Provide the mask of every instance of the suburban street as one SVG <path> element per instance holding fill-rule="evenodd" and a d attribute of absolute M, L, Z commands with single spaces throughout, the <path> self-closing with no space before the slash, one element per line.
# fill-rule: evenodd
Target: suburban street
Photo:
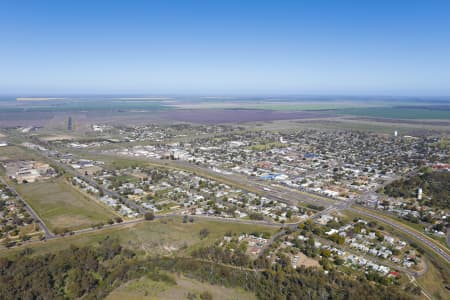
<path fill-rule="evenodd" d="M 445 259 L 450 264 L 450 255 L 444 250 L 434 242 L 430 241 L 430 239 L 422 234 L 416 231 L 411 229 L 406 226 L 394 221 L 387 217 L 383 217 L 378 214 L 372 213 L 366 210 L 352 207 L 348 209 L 357 214 L 370 217 L 379 221 L 385 223 L 402 232 L 414 238 L 419 240 L 426 245 L 432 249 L 440 256 Z"/>
<path fill-rule="evenodd" d="M 14 187 L 8 184 L 4 179 L 0 177 L 0 181 L 8 187 L 12 192 L 16 194 L 18 199 L 22 202 L 27 210 L 34 220 L 38 223 L 40 227 L 43 231 L 46 239 L 50 239 L 55 237 L 55 235 L 51 232 L 43 221 L 40 217 L 27 202 L 23 198 L 17 191 Z"/>
<path fill-rule="evenodd" d="M 268 198 L 292 205 L 307 204 L 318 205 L 325 208 L 314 215 L 315 219 L 324 214 L 334 210 L 348 210 L 362 216 L 367 216 L 389 225 L 407 235 L 418 240 L 432 249 L 432 250 L 446 261 L 450 263 L 450 255 L 437 244 L 420 233 L 394 221 L 388 217 L 384 217 L 380 216 L 381 212 L 375 214 L 359 208 L 354 205 L 354 201 L 340 201 L 327 197 L 272 184 L 248 176 L 244 176 L 237 174 L 228 175 L 215 172 L 209 169 L 181 161 L 162 160 L 154 160 L 138 158 L 133 158 L 136 160 L 144 161 L 154 165 L 185 170 L 228 184 L 241 188 L 248 191 L 257 193 Z M 46 154 L 46 158 L 69 173 L 75 174 L 92 185 L 103 190 L 106 195 L 118 198 L 125 203 L 142 214 L 146 212 L 144 208 L 115 192 L 101 186 L 90 177 L 79 173 L 70 167 L 57 161 Z M 272 226 L 282 226 L 264 221 L 251 221 L 210 216 L 201 216 L 205 218 L 227 222 L 239 222 L 245 224 L 260 224 Z M 40 218 L 23 199 L 21 199 L 26 205 L 45 232 L 47 240 L 55 237 L 48 229 Z M 113 227 L 143 221 L 141 220 L 134 220 L 131 222 L 127 222 L 104 226 L 103 228 Z M 94 231 L 99 229 L 93 228 L 88 228 L 76 232 L 81 233 Z M 295 223 L 286 226 L 296 226 L 299 224 Z"/>

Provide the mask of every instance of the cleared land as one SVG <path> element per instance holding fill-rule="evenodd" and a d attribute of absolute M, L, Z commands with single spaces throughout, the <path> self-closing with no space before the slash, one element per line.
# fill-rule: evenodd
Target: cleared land
<path fill-rule="evenodd" d="M 95 244 L 108 236 L 112 238 L 117 238 L 124 247 L 129 247 L 136 251 L 141 255 L 170 255 L 175 252 L 182 255 L 183 253 L 187 254 L 193 249 L 197 247 L 208 245 L 223 237 L 228 232 L 239 234 L 241 233 L 266 232 L 273 234 L 278 228 L 259 225 L 252 225 L 196 219 L 193 223 L 183 223 L 181 218 L 174 217 L 156 220 L 151 222 L 145 222 L 130 224 L 124 224 L 123 226 L 105 229 L 77 235 L 54 239 L 45 242 L 32 244 L 27 246 L 7 250 L 0 252 L 0 256 L 7 256 L 17 254 L 26 247 L 32 249 L 35 255 L 53 252 L 65 249 L 73 245 L 81 247 Z M 206 238 L 201 239 L 199 233 L 204 228 L 208 228 L 209 234 Z"/>
<path fill-rule="evenodd" d="M 32 152 L 16 146 L 8 146 L 4 147 L 0 147 L 0 163 L 5 161 L 16 160 L 31 160 L 36 159 L 36 155 Z"/>
<path fill-rule="evenodd" d="M 52 231 L 56 233 L 65 229 L 70 230 L 75 230 L 90 227 L 101 222 L 105 222 L 111 218 L 115 217 L 115 214 L 86 196 L 79 192 L 62 178 L 58 178 L 44 182 L 17 185 L 16 189 L 22 196 L 32 207 Z"/>
<path fill-rule="evenodd" d="M 445 284 L 442 280 L 442 274 L 436 268 L 432 263 L 427 263 L 428 268 L 426 273 L 422 276 L 417 279 L 418 284 L 423 288 L 425 288 L 428 293 L 435 299 L 449 299 L 450 295 L 449 290 L 445 288 Z"/>
<path fill-rule="evenodd" d="M 188 278 L 184 276 L 173 276 L 177 284 L 173 284 L 160 281 L 155 281 L 145 277 L 129 282 L 115 290 L 105 299 L 110 300 L 146 299 L 156 300 L 157 299 L 187 299 L 188 293 L 195 294 L 198 298 L 201 293 L 207 292 L 211 295 L 213 299 L 256 299 L 256 296 L 251 293 L 244 291 L 240 289 L 228 288 L 221 286 L 213 285 Z"/>

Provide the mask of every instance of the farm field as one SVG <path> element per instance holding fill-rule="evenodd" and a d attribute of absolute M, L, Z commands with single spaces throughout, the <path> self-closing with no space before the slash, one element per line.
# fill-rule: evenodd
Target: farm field
<path fill-rule="evenodd" d="M 388 134 L 392 135 L 397 130 L 399 135 L 410 135 L 414 136 L 434 133 L 438 131 L 446 132 L 450 132 L 450 121 L 447 122 L 435 120 L 429 120 L 425 121 L 417 120 L 403 120 L 375 119 L 360 117 L 352 117 L 341 116 L 337 117 L 324 119 L 286 120 L 279 120 L 267 122 L 253 122 L 240 125 L 249 130 L 254 130 L 285 131 L 310 129 L 311 128 L 322 130 L 353 130 L 373 132 Z"/>
<path fill-rule="evenodd" d="M 331 110 L 328 112 L 342 115 L 364 116 L 377 118 L 398 119 L 424 119 L 429 120 L 433 119 L 440 120 L 450 120 L 450 110 L 448 107 L 440 108 L 433 108 L 431 105 L 430 108 L 424 107 L 377 107 L 355 108 L 347 108 Z"/>
<path fill-rule="evenodd" d="M 267 102 L 265 103 L 244 105 L 242 108 L 249 109 L 259 109 L 279 111 L 290 111 L 327 110 L 351 108 L 359 107 L 363 108 L 370 107 L 381 107 L 383 104 L 374 103 L 369 105 L 363 103 L 345 102 L 314 102 L 298 103 L 286 102 L 275 103 Z"/>
<path fill-rule="evenodd" d="M 298 119 L 305 119 L 325 117 L 329 117 L 331 114 L 330 112 L 304 111 L 281 111 L 258 109 L 244 109 L 240 108 L 238 109 L 184 109 L 174 110 L 161 113 L 162 118 L 182 122 L 187 122 L 205 124 L 239 123 L 261 121 L 283 120 Z"/>
<path fill-rule="evenodd" d="M 292 98 L 288 97 L 260 98 L 242 98 L 241 97 L 228 99 L 229 98 L 220 99 L 222 98 L 193 101 L 175 101 L 169 105 L 176 108 L 185 109 L 235 109 L 239 108 L 244 109 L 286 110 L 308 110 L 331 109 L 345 108 L 364 107 L 375 107 L 390 106 L 390 101 L 383 99 L 371 99 L 370 102 L 351 99 L 347 98 L 310 99 L 302 97 L 296 97 Z"/>
<path fill-rule="evenodd" d="M 244 291 L 240 289 L 228 288 L 221 286 L 213 285 L 185 277 L 181 275 L 176 276 L 171 274 L 176 283 L 170 283 L 161 281 L 157 281 L 144 277 L 127 283 L 113 291 L 106 299 L 111 300 L 146 299 L 150 300 L 177 299 L 187 299 L 187 293 L 198 296 L 205 292 L 209 293 L 212 297 L 212 299 L 256 299 L 256 296 L 251 293 Z"/>
<path fill-rule="evenodd" d="M 395 122 L 399 120 L 392 120 L 392 122 L 382 122 L 378 120 L 372 120 L 335 118 L 335 119 L 325 120 L 321 122 L 310 121 L 300 122 L 302 121 L 297 122 L 297 127 L 307 128 L 311 128 L 311 127 L 324 130 L 333 130 L 337 129 L 346 130 L 356 130 L 392 134 L 397 130 L 399 135 L 412 135 L 412 136 L 428 134 L 438 131 L 450 132 L 448 126 L 439 124 L 422 124 L 422 122 L 411 120 L 411 123 Z"/>
<path fill-rule="evenodd" d="M 47 181 L 35 183 L 17 185 L 17 190 L 22 196 L 33 208 L 36 211 L 51 230 L 55 233 L 66 230 L 75 230 L 89 227 L 104 222 L 116 216 L 115 214 L 96 202 L 79 192 L 62 178 L 58 178 Z"/>

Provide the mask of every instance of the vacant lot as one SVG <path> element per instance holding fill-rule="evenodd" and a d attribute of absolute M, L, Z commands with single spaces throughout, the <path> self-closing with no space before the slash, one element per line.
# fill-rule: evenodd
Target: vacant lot
<path fill-rule="evenodd" d="M 62 229 L 75 230 L 90 227 L 101 222 L 104 222 L 115 216 L 112 212 L 93 200 L 85 196 L 79 192 L 62 178 L 58 178 L 44 182 L 17 185 L 17 190 L 41 217 L 46 224 L 54 232 Z"/>
<path fill-rule="evenodd" d="M 447 289 L 442 277 L 443 275 L 431 262 L 427 262 L 428 270 L 425 274 L 417 279 L 418 282 L 422 288 L 425 288 L 428 293 L 435 299 L 450 299 L 450 291 Z"/>
<path fill-rule="evenodd" d="M 155 281 L 145 277 L 129 282 L 115 290 L 105 299 L 110 300 L 144 299 L 156 300 L 157 299 L 187 299 L 188 293 L 195 294 L 198 298 L 201 293 L 207 292 L 211 295 L 213 299 L 256 299 L 256 296 L 251 293 L 238 289 L 224 287 L 201 282 L 181 275 L 179 276 L 172 275 L 176 282 L 175 284 L 159 281 Z"/>
<path fill-rule="evenodd" d="M 228 232 L 239 234 L 242 233 L 249 233 L 257 231 L 273 234 L 277 229 L 273 227 L 254 225 L 239 224 L 227 222 L 211 221 L 196 219 L 193 222 L 183 223 L 181 218 L 174 217 L 157 220 L 150 222 L 141 221 L 141 223 L 129 224 L 124 224 L 119 227 L 110 228 L 87 233 L 50 240 L 44 243 L 38 243 L 26 246 L 32 249 L 34 254 L 40 254 L 58 251 L 74 245 L 81 247 L 94 244 L 108 236 L 112 238 L 117 238 L 124 247 L 128 247 L 136 251 L 141 255 L 150 255 L 187 254 L 194 248 L 200 246 L 208 245 L 223 237 Z M 21 251 L 23 247 L 2 251 L 1 255 L 12 255 Z M 206 227 L 209 231 L 209 235 L 205 239 L 200 239 L 199 231 Z"/>
<path fill-rule="evenodd" d="M 36 159 L 36 155 L 32 152 L 23 148 L 15 146 L 7 146 L 5 147 L 0 147 L 0 163 L 5 161 L 16 160 L 31 160 Z"/>

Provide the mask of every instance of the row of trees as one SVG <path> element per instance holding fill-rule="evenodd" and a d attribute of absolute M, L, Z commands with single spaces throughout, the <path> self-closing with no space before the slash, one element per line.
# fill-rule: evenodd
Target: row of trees
<path fill-rule="evenodd" d="M 314 268 L 303 268 L 293 269 L 288 264 L 284 266 L 276 265 L 264 271 L 255 271 L 189 258 L 158 258 L 152 260 L 151 263 L 171 272 L 181 272 L 188 276 L 203 281 L 228 287 L 239 287 L 255 293 L 258 299 L 356 299 L 400 299 L 411 299 L 412 295 L 403 291 L 395 286 L 386 287 L 369 281 L 363 276 L 356 278 L 350 277 L 334 270 L 330 270 L 328 274 Z"/>
<path fill-rule="evenodd" d="M 27 249 L 12 259 L 8 258 L 0 258 L 0 299 L 72 299 L 81 297 L 92 298 L 98 298 L 97 295 L 106 295 L 109 288 L 114 287 L 112 283 L 129 278 L 138 272 L 128 272 L 136 263 L 135 253 L 121 247 L 117 240 L 106 238 L 96 247 L 79 247 L 72 246 L 55 254 L 48 254 L 40 256 L 33 256 L 30 249 Z"/>

